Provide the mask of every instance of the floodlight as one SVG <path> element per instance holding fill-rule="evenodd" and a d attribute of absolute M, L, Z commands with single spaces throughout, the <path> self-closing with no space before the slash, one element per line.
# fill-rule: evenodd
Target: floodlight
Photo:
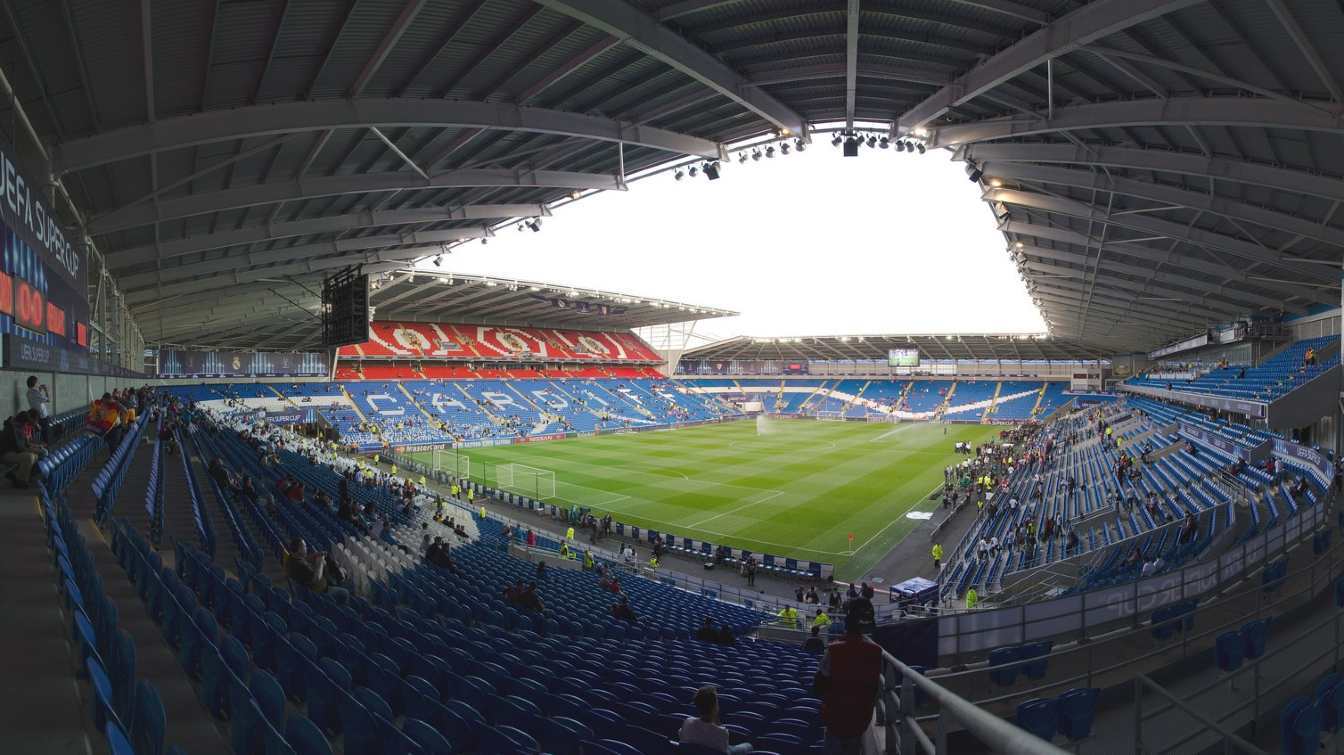
<path fill-rule="evenodd" d="M 758 150 L 753 150 L 752 157 L 753 161 L 759 161 L 761 158 L 761 152 Z"/>
<path fill-rule="evenodd" d="M 739 152 L 739 164 L 744 164 L 747 160 L 747 155 L 744 150 L 743 152 Z"/>
<path fill-rule="evenodd" d="M 706 162 L 703 167 L 703 172 L 708 180 L 717 180 L 720 176 L 719 170 L 721 165 L 716 161 L 713 162 Z"/>
<path fill-rule="evenodd" d="M 433 259 L 433 263 L 435 267 L 440 267 L 442 263 L 442 255 L 438 255 Z"/>
<path fill-rule="evenodd" d="M 879 140 L 878 144 L 881 149 L 887 149 L 889 146 L 889 140 L 887 137 L 883 137 Z"/>
<path fill-rule="evenodd" d="M 870 148 L 875 148 L 877 143 L 877 138 L 874 136 L 868 136 L 867 143 Z"/>
<path fill-rule="evenodd" d="M 832 142 L 833 146 L 839 146 L 842 142 L 842 138 L 839 133 L 835 133 L 833 137 Z"/>
<path fill-rule="evenodd" d="M 692 165 L 689 169 L 689 173 L 690 177 L 695 178 L 698 174 L 698 168 Z"/>
<path fill-rule="evenodd" d="M 789 155 L 790 146 L 787 142 L 780 143 L 780 151 L 782 155 Z"/>
<path fill-rule="evenodd" d="M 926 146 L 922 143 L 918 143 L 915 145 L 917 150 L 920 154 L 924 154 L 926 150 Z"/>
<path fill-rule="evenodd" d="M 897 141 L 895 148 L 897 152 L 904 152 L 906 148 L 905 142 L 901 141 Z"/>
<path fill-rule="evenodd" d="M 795 142 L 796 151 L 801 152 L 805 151 L 806 147 L 806 143 L 801 139 L 797 139 Z"/>
<path fill-rule="evenodd" d="M 844 140 L 844 144 L 843 153 L 845 157 L 857 157 L 859 146 L 862 140 L 854 136 L 850 136 Z"/>
<path fill-rule="evenodd" d="M 774 146 L 767 146 L 765 153 L 766 158 L 773 158 L 775 155 L 775 151 L 776 151 Z"/>
<path fill-rule="evenodd" d="M 684 176 L 683 172 L 679 169 L 674 172 L 674 179 L 678 181 L 682 180 Z"/>

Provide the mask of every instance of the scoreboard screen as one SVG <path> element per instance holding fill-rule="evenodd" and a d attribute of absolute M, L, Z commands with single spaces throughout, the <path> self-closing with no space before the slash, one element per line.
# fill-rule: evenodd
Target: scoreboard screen
<path fill-rule="evenodd" d="M 920 363 L 920 357 L 918 349 L 890 349 L 888 353 L 888 365 L 892 367 L 917 367 Z"/>

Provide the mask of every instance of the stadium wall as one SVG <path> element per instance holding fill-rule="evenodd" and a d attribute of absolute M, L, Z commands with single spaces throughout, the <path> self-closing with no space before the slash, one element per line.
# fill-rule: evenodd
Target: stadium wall
<path fill-rule="evenodd" d="M 0 411 L 6 417 L 28 408 L 26 380 L 31 375 L 36 375 L 40 384 L 48 386 L 52 414 L 58 414 L 86 406 L 95 398 L 108 391 L 156 382 L 150 379 L 72 374 L 43 371 L 6 370 L 0 370 Z"/>

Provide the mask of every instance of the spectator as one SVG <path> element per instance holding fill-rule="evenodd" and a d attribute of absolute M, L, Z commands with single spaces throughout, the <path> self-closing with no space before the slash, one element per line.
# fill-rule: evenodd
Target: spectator
<path fill-rule="evenodd" d="M 457 574 L 458 571 L 450 555 L 450 548 L 448 544 L 443 541 L 442 537 L 435 537 L 426 550 L 425 558 L 428 563 L 435 566 Z"/>
<path fill-rule="evenodd" d="M 684 745 L 694 744 L 716 752 L 734 755 L 753 752 L 751 745 L 744 743 L 730 746 L 728 730 L 719 724 L 719 703 L 716 689 L 710 685 L 699 689 L 692 698 L 698 716 L 686 718 L 680 729 L 678 736 L 679 742 Z"/>
<path fill-rule="evenodd" d="M 309 553 L 306 542 L 301 538 L 294 538 L 283 557 L 283 568 L 287 578 L 296 584 L 316 593 L 330 593 L 341 605 L 348 601 L 349 593 L 345 589 L 332 586 L 327 579 L 327 570 L 328 562 L 324 553 Z"/>
<path fill-rule="evenodd" d="M 851 602 L 846 617 L 846 633 L 841 639 L 830 644 L 825 651 L 814 680 L 814 689 L 822 700 L 821 717 L 826 733 L 825 752 L 829 755 L 858 755 L 866 751 L 875 751 L 875 745 L 864 747 L 874 715 L 881 675 L 882 649 L 863 634 L 875 629 L 875 613 L 870 599 L 859 598 Z"/>
<path fill-rule="evenodd" d="M 34 466 L 40 457 L 37 449 L 31 445 L 21 428 L 13 417 L 5 421 L 0 436 L 0 460 L 15 467 L 5 475 L 17 489 L 27 488 Z"/>
<path fill-rule="evenodd" d="M 780 623 L 783 627 L 792 629 L 798 627 L 798 612 L 794 607 L 786 605 L 777 614 Z"/>
<path fill-rule="evenodd" d="M 45 384 L 39 385 L 37 376 L 29 376 L 26 381 L 27 389 L 27 399 L 30 411 L 36 412 L 41 433 L 42 443 L 50 443 L 50 398 Z"/>
<path fill-rule="evenodd" d="M 824 652 L 825 648 L 825 642 L 820 636 L 820 627 L 814 625 L 811 630 L 809 638 L 804 642 L 803 647 L 805 651 L 817 653 Z"/>
<path fill-rule="evenodd" d="M 613 618 L 630 623 L 635 623 L 638 619 L 629 604 L 627 595 L 621 594 L 617 602 L 612 607 L 610 612 Z"/>

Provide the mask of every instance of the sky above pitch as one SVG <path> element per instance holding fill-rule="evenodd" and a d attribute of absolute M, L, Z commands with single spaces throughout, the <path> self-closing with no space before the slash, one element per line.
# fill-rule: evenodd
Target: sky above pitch
<path fill-rule="evenodd" d="M 805 153 L 724 165 L 719 181 L 665 174 L 632 183 L 628 192 L 607 192 L 557 209 L 538 233 L 505 229 L 486 245 L 476 242 L 457 247 L 440 270 L 583 286 L 739 311 L 740 317 L 702 322 L 697 331 L 717 337 L 865 334 L 909 332 L 1044 332 L 1045 326 L 1016 271 L 979 189 L 945 150 L 913 155 L 863 147 L 858 158 L 844 158 L 823 134 Z"/>

